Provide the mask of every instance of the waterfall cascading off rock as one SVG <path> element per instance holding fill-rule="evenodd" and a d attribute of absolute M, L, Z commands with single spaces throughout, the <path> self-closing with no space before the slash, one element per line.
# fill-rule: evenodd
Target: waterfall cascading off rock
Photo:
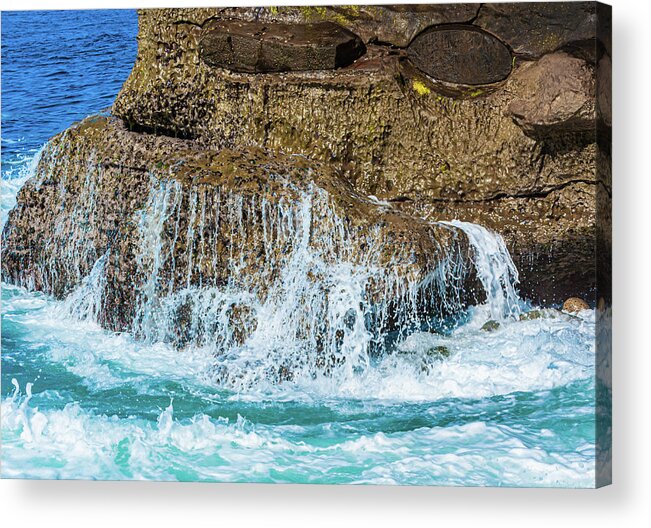
<path fill-rule="evenodd" d="M 448 316 L 460 313 L 471 299 L 470 276 L 475 273 L 482 284 L 493 319 L 502 319 L 518 313 L 517 272 L 501 237 L 477 225 L 459 222 L 432 223 L 398 213 L 389 205 L 358 194 L 322 167 L 307 169 L 293 158 L 261 158 L 247 154 L 187 150 L 187 142 L 156 137 L 166 161 L 142 160 L 141 135 L 128 133 L 112 120 L 91 119 L 55 138 L 44 150 L 35 177 L 24 186 L 21 207 L 12 213 L 5 231 L 4 279 L 66 299 L 66 310 L 77 318 L 95 321 L 112 330 L 127 331 L 147 342 L 165 342 L 181 348 L 208 349 L 214 358 L 219 383 L 239 390 L 265 380 L 272 383 L 301 378 L 354 376 L 415 332 L 438 332 Z M 29 245 L 34 235 L 48 241 L 44 247 Z M 177 162 L 168 157 L 185 147 Z M 127 145 L 135 150 L 119 151 L 118 145 Z"/>
<path fill-rule="evenodd" d="M 272 204 L 266 198 L 194 188 L 187 191 L 176 181 L 153 181 L 147 205 L 141 212 L 139 222 L 140 241 L 137 259 L 140 275 L 146 278 L 138 294 L 133 333 L 147 341 L 167 341 L 195 347 L 209 347 L 214 354 L 221 383 L 239 388 L 266 380 L 276 382 L 321 375 L 349 377 L 367 368 L 373 356 L 386 351 L 389 341 L 404 338 L 409 332 L 431 328 L 439 313 L 458 311 L 466 264 L 458 251 L 452 251 L 426 276 L 410 273 L 403 255 L 396 253 L 394 261 L 383 261 L 386 243 L 377 231 L 358 233 L 337 214 L 326 192 L 312 185 L 303 191 L 285 183 L 296 198 Z M 216 250 L 218 233 L 227 233 L 229 242 L 222 253 Z M 252 271 L 246 258 L 252 251 L 259 256 L 256 263 L 264 265 Z M 253 240 L 250 232 L 251 225 L 258 224 L 261 238 Z M 187 211 L 188 225 L 182 225 L 181 210 Z M 175 252 L 179 244 L 185 248 L 183 256 Z"/>
<path fill-rule="evenodd" d="M 98 259 L 93 266 L 89 275 L 83 278 L 79 286 L 66 298 L 63 306 L 65 311 L 77 319 L 81 320 L 97 322 L 99 320 L 106 287 L 106 275 L 105 270 L 110 251 L 108 251 Z"/>
<path fill-rule="evenodd" d="M 452 278 L 462 275 L 463 262 L 449 258 L 424 280 L 414 283 L 393 274 L 374 257 L 379 238 L 367 237 L 368 257 L 361 263 L 354 263 L 355 244 L 323 192 L 313 188 L 299 195 L 297 202 L 274 205 L 254 197 L 248 202 L 240 195 L 217 195 L 216 202 L 210 202 L 209 192 L 192 189 L 186 196 L 179 182 L 153 180 L 147 207 L 140 212 L 138 267 L 145 280 L 138 296 L 133 332 L 148 341 L 169 341 L 212 348 L 221 382 L 238 389 L 265 381 L 284 382 L 301 376 L 334 375 L 349 377 L 368 368 L 373 353 L 385 352 L 391 336 L 394 342 L 425 328 L 436 313 L 421 314 L 418 298 L 426 284 L 430 286 L 429 294 L 445 300 L 445 290 L 463 287 Z M 501 237 L 479 225 L 455 221 L 448 224 L 465 232 L 473 249 L 473 264 L 483 288 L 492 319 L 502 320 L 518 313 L 517 271 Z M 250 220 L 258 207 L 262 212 L 263 252 L 269 265 L 258 274 L 270 276 L 259 284 L 241 274 L 246 267 L 242 253 L 234 254 L 230 246 L 227 281 L 219 285 L 212 279 L 217 275 L 218 255 L 207 250 L 215 243 L 210 240 L 226 217 L 232 240 L 246 241 L 245 218 Z M 400 290 L 399 322 L 393 336 L 386 326 L 395 307 L 370 299 L 369 286 L 384 283 L 386 298 L 391 290 Z M 319 245 L 314 244 L 313 210 L 315 202 L 322 215 L 319 222 L 328 226 Z M 185 262 L 177 262 L 176 245 L 184 238 Z M 181 211 L 186 206 L 190 222 L 184 228 L 180 225 Z M 287 248 L 280 260 L 270 258 L 280 247 Z M 164 231 L 172 235 L 166 242 Z"/>
<path fill-rule="evenodd" d="M 443 223 L 459 228 L 466 234 L 473 249 L 472 259 L 477 275 L 486 295 L 486 303 L 489 307 L 491 319 L 499 321 L 516 316 L 520 313 L 520 300 L 516 288 L 518 281 L 518 271 L 501 236 L 477 224 L 455 220 Z"/>

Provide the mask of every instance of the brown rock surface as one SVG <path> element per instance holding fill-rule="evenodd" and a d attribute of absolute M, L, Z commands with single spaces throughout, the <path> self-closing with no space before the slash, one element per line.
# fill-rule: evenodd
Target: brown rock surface
<path fill-rule="evenodd" d="M 590 54 L 595 61 L 595 44 L 597 17 L 597 2 L 524 2 L 522 3 L 487 3 L 482 5 L 477 18 L 474 23 L 493 34 L 498 36 L 511 47 L 516 55 L 529 59 L 537 59 L 548 53 L 569 47 L 575 49 L 580 48 L 582 52 Z"/>
<path fill-rule="evenodd" d="M 446 285 L 447 293 L 427 278 L 444 266 L 453 266 L 460 280 L 465 280 L 467 241 L 460 231 L 405 215 L 367 199 L 324 165 L 294 156 L 272 155 L 261 149 L 250 148 L 239 151 L 205 149 L 190 141 L 127 131 L 118 119 L 88 118 L 53 139 L 45 149 L 35 177 L 20 190 L 17 207 L 12 211 L 3 233 L 2 278 L 12 283 L 26 285 L 62 298 L 76 288 L 104 254 L 106 286 L 98 321 L 108 328 L 183 344 L 190 336 L 202 338 L 206 317 L 197 304 L 204 297 L 211 311 L 219 305 L 216 291 L 239 292 L 243 305 L 224 305 L 225 315 L 237 330 L 229 337 L 241 345 L 243 328 L 256 328 L 251 306 L 265 302 L 271 290 L 282 290 L 283 273 L 303 244 L 313 260 L 323 265 L 303 270 L 304 278 L 327 289 L 328 279 L 319 275 L 339 262 L 376 270 L 367 284 L 369 301 L 383 307 L 382 327 L 415 313 L 401 313 L 414 303 L 402 300 L 401 295 L 417 295 L 422 313 L 440 313 L 463 302 L 453 284 Z M 208 325 L 204 335 L 214 335 Z M 168 310 L 166 318 L 155 315 Z"/>
<path fill-rule="evenodd" d="M 408 55 L 414 65 L 434 79 L 451 83 L 470 85 L 490 84 L 501 81 L 510 74 L 512 66 L 512 57 L 507 47 L 495 37 L 471 25 L 445 25 L 435 27 L 420 34 L 413 40 L 408 49 Z"/>
<path fill-rule="evenodd" d="M 226 68 L 232 71 L 253 73 L 334 69 L 348 65 L 364 53 L 364 45 L 356 35 L 338 25 L 331 22 L 325 22 L 302 24 L 290 24 L 237 21 L 209 21 L 203 28 L 200 44 L 200 58 L 209 65 Z"/>
<path fill-rule="evenodd" d="M 575 313 L 579 312 L 583 310 L 589 309 L 589 305 L 582 299 L 575 297 L 570 297 L 563 303 L 562 310 L 566 312 Z"/>
<path fill-rule="evenodd" d="M 152 9 L 147 12 L 164 24 L 188 24 L 200 27 L 205 25 L 206 21 L 235 20 L 253 21 L 264 23 L 280 23 L 297 24 L 327 21 L 336 23 L 350 30 L 361 37 L 364 43 L 380 43 L 402 48 L 406 48 L 416 35 L 432 25 L 470 22 L 476 17 L 481 4 L 477 3 L 451 3 L 447 4 L 373 5 L 301 6 L 214 8 Z"/>
<path fill-rule="evenodd" d="M 147 130 L 189 138 L 206 147 L 239 149 L 254 146 L 301 155 L 334 167 L 361 193 L 389 201 L 402 210 L 434 219 L 476 221 L 502 233 L 521 271 L 522 291 L 535 300 L 560 303 L 570 293 L 589 294 L 594 287 L 595 161 L 597 147 L 591 134 L 563 134 L 550 137 L 527 136 L 508 113 L 513 101 L 528 101 L 538 96 L 534 85 L 519 80 L 528 69 L 541 70 L 536 64 L 516 60 L 514 73 L 499 83 L 465 89 L 435 82 L 390 47 L 368 44 L 367 53 L 350 66 L 336 70 L 257 75 L 216 70 L 203 62 L 199 55 L 202 27 L 227 16 L 254 17 L 253 11 L 190 10 L 141 10 L 139 52 L 136 64 L 112 110 L 135 130 Z M 585 130 L 587 113 L 579 107 L 578 120 L 570 116 L 552 124 Z M 290 12 L 280 8 L 276 14 L 262 9 L 259 20 L 291 21 Z M 333 11 L 311 11 L 311 20 L 327 19 Z M 292 10 L 294 20 L 305 22 L 305 15 Z M 574 65 L 586 64 L 578 59 L 568 56 Z M 411 18 L 421 14 L 409 12 Z"/>
<path fill-rule="evenodd" d="M 514 83 L 520 84 L 520 92 L 523 96 L 514 99 L 508 106 L 508 112 L 519 126 L 530 136 L 543 138 L 568 133 L 595 133 L 595 69 L 583 60 L 564 53 L 555 53 L 542 57 L 539 61 L 523 65 L 516 73 Z"/>

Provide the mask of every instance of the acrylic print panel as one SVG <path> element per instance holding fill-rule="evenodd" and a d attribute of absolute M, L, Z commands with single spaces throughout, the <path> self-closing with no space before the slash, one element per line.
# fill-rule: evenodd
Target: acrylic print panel
<path fill-rule="evenodd" d="M 610 483 L 611 395 L 610 372 L 610 143 L 610 7 L 592 2 L 170 9 L 2 13 L 2 478 L 107 479 L 421 485 L 594 487 Z"/>

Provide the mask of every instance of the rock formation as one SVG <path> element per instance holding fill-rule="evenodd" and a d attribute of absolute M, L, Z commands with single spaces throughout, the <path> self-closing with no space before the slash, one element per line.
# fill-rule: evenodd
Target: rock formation
<path fill-rule="evenodd" d="M 308 24 L 265 24 L 257 22 L 235 21 L 211 21 L 203 26 L 203 36 L 199 44 L 201 59 L 209 65 L 226 68 L 232 71 L 255 73 L 325 70 L 347 66 L 364 53 L 364 46 L 357 36 L 338 25 L 330 22 L 324 22 Z"/>
<path fill-rule="evenodd" d="M 359 192 L 387 201 L 405 212 L 433 220 L 457 218 L 481 223 L 503 234 L 521 272 L 523 293 L 537 301 L 560 302 L 570 294 L 588 295 L 595 289 L 595 162 L 597 154 L 595 102 L 595 63 L 606 60 L 606 45 L 596 39 L 596 3 L 566 3 L 560 12 L 544 5 L 474 4 L 425 6 L 160 10 L 141 11 L 140 49 L 134 70 L 115 103 L 113 111 L 134 129 L 188 138 L 213 149 L 254 146 L 301 155 L 336 167 Z M 334 22 L 361 36 L 367 52 L 350 65 L 330 70 L 251 74 L 213 66 L 201 58 L 201 43 L 214 25 L 256 20 L 272 29 L 274 25 Z M 485 59 L 458 66 L 440 50 L 442 28 L 458 47 L 464 43 Z M 479 50 L 466 35 L 476 35 L 488 48 Z M 559 85 L 566 89 L 561 101 L 551 102 Z M 487 76 L 496 63 L 500 75 Z M 549 89 L 539 90 L 538 83 L 544 79 Z M 512 49 L 507 66 L 503 53 Z"/>
<path fill-rule="evenodd" d="M 371 6 L 162 9 L 140 10 L 138 58 L 114 105 L 112 118 L 89 118 L 52 140 L 42 157 L 36 178 L 24 187 L 3 234 L 2 278 L 61 296 L 82 285 L 95 266 L 104 266 L 109 295 L 102 301 L 101 322 L 109 328 L 182 343 L 213 331 L 216 325 L 255 331 L 254 312 L 281 292 L 294 254 L 304 241 L 314 267 L 300 270 L 312 283 L 328 288 L 327 266 L 340 261 L 369 276 L 361 283 L 372 306 L 363 315 L 378 316 L 384 329 L 400 318 L 413 321 L 430 310 L 463 303 L 460 282 L 470 279 L 464 269 L 468 243 L 458 230 L 431 222 L 451 219 L 480 223 L 502 234 L 520 271 L 522 293 L 536 302 L 559 302 L 571 295 L 595 299 L 597 236 L 606 255 L 610 231 L 596 229 L 597 196 L 607 210 L 610 196 L 609 143 L 611 122 L 609 85 L 595 81 L 610 70 L 610 39 L 593 1 L 563 4 L 463 4 Z M 356 326 L 348 312 L 327 316 L 314 336 L 339 342 Z M 251 297 L 216 301 L 216 291 L 249 292 Z M 186 293 L 194 287 L 211 294 L 204 307 Z M 172 311 L 172 327 L 162 327 L 155 315 Z M 240 343 L 242 336 L 228 331 L 224 337 Z"/>
<path fill-rule="evenodd" d="M 94 308 L 100 323 L 114 331 L 130 331 L 143 338 L 183 344 L 225 335 L 239 343 L 248 323 L 255 324 L 255 313 L 271 305 L 292 307 L 295 330 L 320 339 L 345 337 L 351 318 L 377 317 L 377 333 L 417 322 L 420 317 L 459 308 L 463 302 L 463 284 L 468 274 L 467 242 L 457 230 L 405 215 L 360 194 L 326 165 L 295 156 L 273 155 L 253 146 L 239 151 L 204 149 L 192 141 L 129 131 L 116 118 L 90 117 L 51 140 L 43 154 L 35 177 L 21 189 L 17 208 L 12 211 L 4 233 L 3 276 L 7 280 L 64 298 L 83 285 L 96 266 L 102 266 L 103 293 L 100 306 Z M 324 305 L 322 292 L 337 287 L 336 272 L 360 290 L 354 293 L 367 306 L 362 309 L 354 297 L 344 305 L 360 314 L 337 311 L 330 304 L 340 291 L 329 292 L 330 301 Z M 224 325 L 223 331 L 215 333 L 215 325 Z M 309 331 L 303 324 L 320 326 Z"/>

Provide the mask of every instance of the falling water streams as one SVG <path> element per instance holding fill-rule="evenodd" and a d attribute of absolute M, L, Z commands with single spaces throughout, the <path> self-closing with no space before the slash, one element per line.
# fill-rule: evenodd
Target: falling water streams
<path fill-rule="evenodd" d="M 173 181 L 153 180 L 146 206 L 135 217 L 138 233 L 137 266 L 144 279 L 136 297 L 136 315 L 130 332 L 113 333 L 96 324 L 108 286 L 105 272 L 110 252 L 95 256 L 95 263 L 62 302 L 32 290 L 30 284 L 2 286 L 2 476 L 14 477 L 405 484 L 591 486 L 594 480 L 594 313 L 588 310 L 572 317 L 550 308 L 540 309 L 538 319 L 519 316 L 536 308 L 516 294 L 518 273 L 501 237 L 478 225 L 452 221 L 444 225 L 467 237 L 471 247 L 470 264 L 452 255 L 422 281 L 400 279 L 379 264 L 372 242 L 364 259 L 353 259 L 355 242 L 316 189 L 302 190 L 297 202 L 253 202 L 236 194 L 206 194 L 200 187 L 184 191 Z M 260 209 L 261 250 L 275 266 L 265 270 L 268 288 L 247 280 L 246 263 L 235 253 L 225 262 L 212 262 L 213 233 L 224 228 L 246 237 L 248 212 Z M 34 173 L 37 146 L 70 123 L 62 117 L 56 129 L 48 129 L 30 139 L 29 148 L 3 149 L 2 224 L 24 181 Z M 454 299 L 461 267 L 471 265 L 483 290 L 482 303 L 465 309 Z M 404 309 L 393 326 L 388 324 L 389 307 L 368 297 L 368 281 L 384 283 L 384 293 L 398 292 Z M 71 72 L 92 70 L 98 57 L 80 53 L 66 66 Z M 433 306 L 458 308 L 425 315 L 415 307 L 423 290 L 435 300 Z M 225 266 L 229 269 L 228 281 L 212 281 L 198 271 Z M 316 211 L 332 222 L 322 234 L 309 233 Z M 89 114 L 98 109 L 96 96 L 77 103 L 79 112 Z M 3 118 L 3 144 L 28 132 L 6 128 Z M 2 76 L 18 86 L 24 73 L 4 69 Z M 94 82 L 115 94 L 120 82 L 98 79 Z M 171 249 L 181 239 L 190 249 L 182 259 Z M 116 56 L 124 78 L 133 58 Z M 81 233 L 71 272 L 85 250 Z M 275 261 L 274 249 L 284 243 L 292 249 Z M 481 328 L 488 319 L 500 324 L 490 333 Z M 15 104 L 29 106 L 33 100 L 13 95 Z M 179 223 L 181 208 L 189 212 L 190 223 Z M 79 19 L 59 22 L 79 29 Z"/>
<path fill-rule="evenodd" d="M 516 288 L 518 280 L 518 272 L 515 265 L 501 236 L 479 225 L 455 220 L 451 222 L 444 222 L 465 232 L 473 249 L 473 261 L 478 277 L 481 282 L 492 319 L 499 321 L 519 315 L 521 309 L 519 297 Z"/>

